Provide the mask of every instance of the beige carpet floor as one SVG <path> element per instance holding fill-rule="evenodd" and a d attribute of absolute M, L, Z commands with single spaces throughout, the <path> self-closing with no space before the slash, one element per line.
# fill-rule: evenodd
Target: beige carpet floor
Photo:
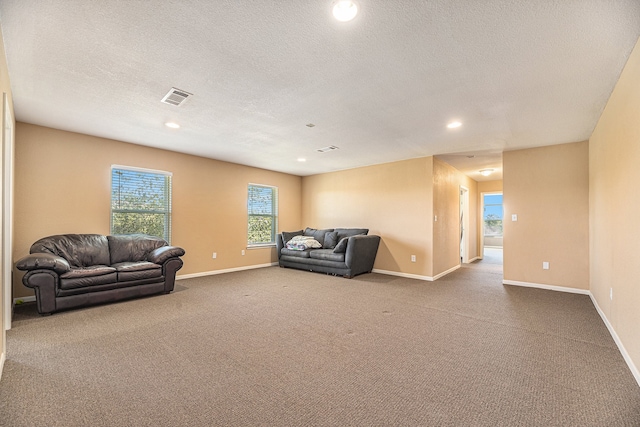
<path fill-rule="evenodd" d="M 351 280 L 275 267 L 179 281 L 175 293 L 39 317 L 33 303 L 17 307 L 8 337 L 8 356 L 0 386 L 0 426 L 545 426 L 640 426 L 640 390 L 588 296 L 502 285 L 501 263 L 489 255 L 485 260 L 468 265 L 433 283 L 378 274 L 361 275 Z"/>

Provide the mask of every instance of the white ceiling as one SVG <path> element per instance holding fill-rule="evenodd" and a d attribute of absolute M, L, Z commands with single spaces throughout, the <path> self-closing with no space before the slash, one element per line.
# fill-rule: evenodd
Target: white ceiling
<path fill-rule="evenodd" d="M 491 166 L 499 173 L 487 179 L 500 178 L 502 151 L 588 140 L 640 32 L 640 0 L 432 0 L 426 1 L 358 0 L 361 13 L 351 22 L 341 23 L 331 17 L 331 0 L 302 1 L 236 0 L 149 1 L 1 0 L 0 15 L 17 120 L 67 130 L 228 161 L 302 176 L 435 154 L 479 181 L 477 170 Z M 159 102 L 172 86 L 195 94 L 179 108 Z M 463 122 L 463 126 L 451 131 L 444 126 L 454 118 Z M 321 155 L 316 149 L 335 144 L 341 149 Z M 162 125 L 172 119 L 183 127 L 175 131 Z"/>

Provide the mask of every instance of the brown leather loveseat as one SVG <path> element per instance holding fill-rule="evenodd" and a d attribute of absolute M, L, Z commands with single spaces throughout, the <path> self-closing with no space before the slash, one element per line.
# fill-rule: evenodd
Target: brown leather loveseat
<path fill-rule="evenodd" d="M 186 253 L 182 248 L 168 245 L 166 241 L 160 238 L 140 234 L 107 236 L 95 234 L 66 234 L 46 237 L 37 241 L 31 246 L 29 255 L 19 260 L 16 266 L 19 270 L 27 271 L 22 280 L 24 285 L 34 289 L 38 312 L 44 315 L 58 311 L 77 307 L 118 301 L 125 299 L 161 293 L 167 294 L 173 291 L 176 273 L 184 265 L 180 257 Z"/>

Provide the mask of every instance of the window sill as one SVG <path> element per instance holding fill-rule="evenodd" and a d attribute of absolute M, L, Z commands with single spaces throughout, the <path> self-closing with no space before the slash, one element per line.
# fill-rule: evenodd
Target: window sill
<path fill-rule="evenodd" d="M 247 245 L 247 249 L 249 250 L 256 249 L 260 249 L 267 248 L 276 247 L 276 244 L 274 243 L 264 243 L 266 244 L 261 244 Z"/>

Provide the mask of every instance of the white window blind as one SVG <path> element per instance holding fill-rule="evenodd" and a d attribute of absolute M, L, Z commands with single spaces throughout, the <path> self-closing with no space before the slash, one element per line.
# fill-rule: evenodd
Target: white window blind
<path fill-rule="evenodd" d="M 167 172 L 142 170 L 133 168 L 117 167 L 113 166 L 112 170 L 111 201 L 111 234 L 119 234 L 142 233 L 160 237 L 170 242 L 171 230 L 171 174 Z"/>

